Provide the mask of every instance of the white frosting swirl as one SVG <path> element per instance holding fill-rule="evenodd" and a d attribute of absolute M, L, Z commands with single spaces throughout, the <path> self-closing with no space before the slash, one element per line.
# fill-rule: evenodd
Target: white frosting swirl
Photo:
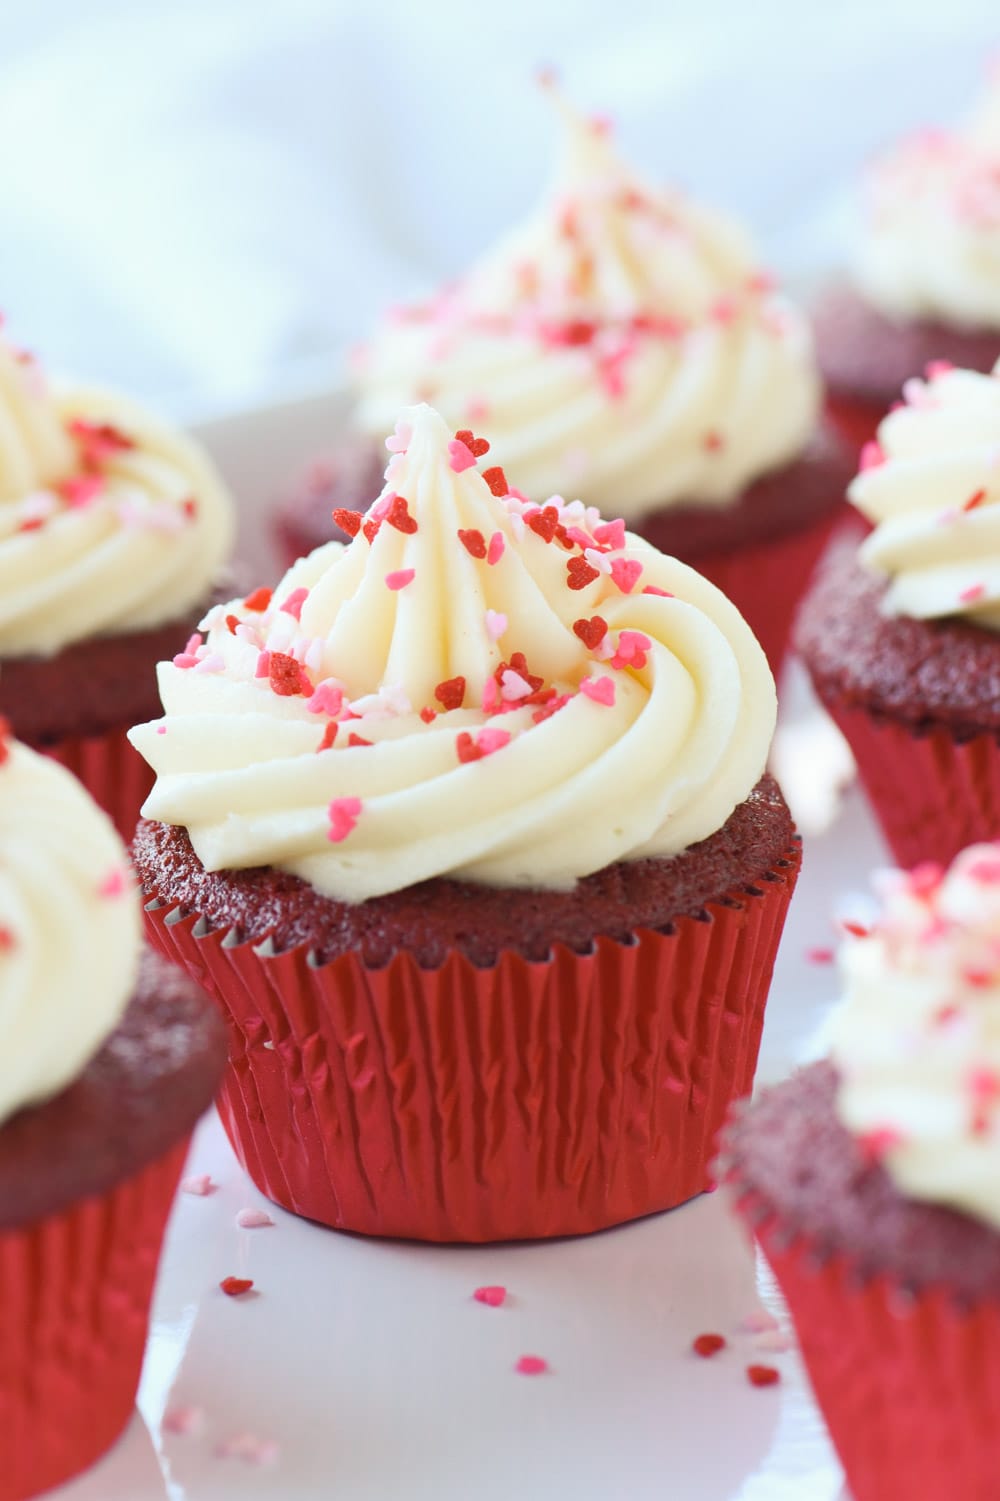
<path fill-rule="evenodd" d="M 873 164 L 866 183 L 864 232 L 856 240 L 854 259 L 855 278 L 868 300 L 888 316 L 903 321 L 930 318 L 973 329 L 1000 329 L 1000 75 L 994 79 L 984 101 L 965 125 L 954 131 L 924 130 L 907 138 Z"/>
<path fill-rule="evenodd" d="M 134 729 L 130 738 L 158 773 L 144 815 L 186 827 L 206 869 L 274 864 L 300 875 L 326 894 L 353 902 L 443 875 L 500 885 L 561 888 L 617 860 L 675 853 L 716 831 L 762 775 L 775 720 L 775 689 L 761 649 L 734 607 L 707 580 L 581 505 L 556 502 L 548 513 L 508 494 L 500 470 L 477 471 L 474 460 L 429 407 L 405 412 L 384 492 L 368 513 L 369 530 L 383 517 L 371 544 L 362 530 L 347 549 L 329 543 L 292 567 L 263 613 L 238 603 L 211 612 L 206 640 L 159 672 L 165 719 Z M 566 526 L 568 548 L 538 534 Z"/>
<path fill-rule="evenodd" d="M 862 455 L 864 466 L 849 488 L 848 497 L 875 528 L 858 551 L 862 565 L 889 578 L 881 606 L 884 614 L 931 618 L 960 614 L 990 629 L 1000 629 L 1000 362 L 991 376 L 943 366 L 923 380 L 913 379 L 905 386 L 906 401 L 880 423 L 877 443 L 869 445 Z"/>
<path fill-rule="evenodd" d="M 646 184 L 619 159 L 604 123 L 581 120 L 564 106 L 565 150 L 556 183 L 534 217 L 510 234 L 459 282 L 424 306 L 401 310 L 386 321 L 358 358 L 359 422 L 370 433 L 383 434 L 403 405 L 426 397 L 456 424 L 488 425 L 496 455 L 534 500 L 566 487 L 589 504 L 607 505 L 630 521 L 675 502 L 727 505 L 758 476 L 791 460 L 805 448 L 817 419 L 819 388 L 807 322 L 760 276 L 751 247 L 736 226 L 681 196 Z"/>
<path fill-rule="evenodd" d="M 174 619 L 202 599 L 230 548 L 234 532 L 233 504 L 207 457 L 195 443 L 118 395 L 74 386 L 50 390 L 36 363 L 0 340 L 0 656 L 49 655 L 84 637 L 139 631 Z"/>
<path fill-rule="evenodd" d="M 836 1108 L 845 1127 L 866 1141 L 905 1195 L 953 1206 L 1000 1227 L 1000 844 L 972 846 L 960 854 L 943 877 L 937 866 L 918 867 L 912 874 L 886 873 L 881 916 L 869 935 L 847 938 L 840 954 L 847 993 L 831 1024 L 831 1053 L 841 1075 Z"/>
<path fill-rule="evenodd" d="M 124 848 L 111 823 L 74 777 L 54 762 L 16 743 L 6 741 L 0 749 L 0 980 L 0 1123 L 20 1109 L 56 1094 L 77 1077 L 117 1025 L 135 986 L 141 943 L 141 915 Z"/>

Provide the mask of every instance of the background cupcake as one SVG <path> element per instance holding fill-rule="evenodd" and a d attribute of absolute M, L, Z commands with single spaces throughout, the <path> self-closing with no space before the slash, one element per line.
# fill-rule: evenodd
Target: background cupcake
<path fill-rule="evenodd" d="M 384 486 L 347 550 L 332 542 L 295 565 L 277 587 L 218 608 L 194 657 L 159 669 L 165 717 L 132 733 L 158 775 L 134 844 L 154 941 L 206 982 L 229 1020 L 231 1066 L 219 1108 L 239 1156 L 262 1191 L 294 1211 L 342 1228 L 442 1240 L 504 1239 L 587 1231 L 672 1205 L 703 1189 L 712 1142 L 727 1102 L 751 1086 L 772 964 L 799 860 L 792 825 L 776 785 L 763 772 L 775 716 L 774 686 L 761 650 L 732 605 L 704 579 L 581 503 L 527 503 L 495 464 L 478 471 L 486 440 L 454 438 L 438 414 L 420 406 L 399 422 Z"/>
<path fill-rule="evenodd" d="M 192 441 L 118 395 L 76 386 L 50 387 L 33 356 L 0 341 L 0 709 L 21 739 L 72 769 L 115 820 L 124 837 L 130 837 L 151 779 L 124 737 L 130 724 L 156 711 L 155 662 L 180 650 L 211 600 L 214 581 L 229 551 L 235 526 L 231 502 L 208 459 Z"/>
<path fill-rule="evenodd" d="M 525 493 L 537 501 L 557 492 L 612 511 L 661 549 L 697 567 L 735 601 L 777 666 L 785 644 L 794 604 L 824 543 L 851 464 L 834 437 L 819 427 L 820 389 L 807 323 L 773 287 L 740 229 L 680 194 L 648 184 L 619 158 L 606 121 L 580 118 L 559 100 L 564 146 L 555 180 L 538 210 L 459 280 L 426 303 L 395 310 L 359 354 L 357 426 L 374 443 L 409 401 L 432 400 L 458 428 L 488 426 L 496 460 L 511 467 Z M 313 487 L 284 513 L 284 538 L 294 556 L 329 537 L 330 506 L 359 504 L 355 482 L 370 479 L 368 450 L 354 446 L 331 468 L 330 485 Z"/>
<path fill-rule="evenodd" d="M 969 842 L 1000 833 L 1000 375 L 941 369 L 926 380 L 910 380 L 904 389 L 905 403 L 883 421 L 848 494 L 874 530 L 858 549 L 841 547 L 823 569 L 801 611 L 796 640 L 818 694 L 852 746 L 861 780 L 897 861 L 909 865 L 927 857 L 946 862 Z"/>
<path fill-rule="evenodd" d="M 966 122 L 955 130 L 927 129 L 914 133 L 874 162 L 865 183 L 865 222 L 855 247 L 852 283 L 831 287 L 817 309 L 815 322 L 821 367 L 829 389 L 833 414 L 857 445 L 869 439 L 905 380 L 936 360 L 987 373 L 1000 356 L 1000 68 L 993 67 L 986 96 Z"/>
<path fill-rule="evenodd" d="M 0 750 L 0 1037 L 5 1065 L 0 1073 L 0 1267 L 5 1309 L 0 1326 L 0 1466 L 3 1496 L 21 1499 L 58 1484 L 96 1459 L 116 1438 L 132 1415 L 145 1341 L 149 1306 L 164 1228 L 194 1122 L 210 1102 L 225 1060 L 222 1029 L 202 992 L 157 958 L 141 955 L 141 918 L 125 852 L 110 823 L 67 771 L 4 737 Z"/>
<path fill-rule="evenodd" d="M 727 1132 L 728 1170 L 742 1215 L 752 1227 L 789 1303 L 809 1373 L 856 1501 L 934 1501 L 946 1494 L 982 1501 L 994 1494 L 1000 1458 L 995 1412 L 1000 1386 L 1000 844 L 970 847 L 945 874 L 928 865 L 884 877 L 882 913 L 872 930 L 846 940 L 842 954 L 847 996 L 832 1026 L 832 1061 L 815 1065 L 766 1093 Z"/>

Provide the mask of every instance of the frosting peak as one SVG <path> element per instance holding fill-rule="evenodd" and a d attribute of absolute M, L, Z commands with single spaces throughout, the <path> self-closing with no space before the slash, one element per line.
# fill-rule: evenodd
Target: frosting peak
<path fill-rule="evenodd" d="M 489 445 L 467 429 L 454 434 L 428 406 L 405 411 L 393 438 L 385 488 L 363 518 L 337 517 L 357 532 L 347 549 L 331 543 L 297 563 L 276 588 L 213 610 L 187 652 L 159 669 L 164 721 L 133 730 L 132 740 L 158 773 L 144 815 L 185 826 L 206 868 L 278 864 L 341 900 L 358 901 L 441 874 L 502 885 L 562 888 L 616 860 L 675 853 L 718 829 L 761 776 L 775 720 L 774 688 L 762 652 L 738 613 L 712 585 L 580 502 L 534 505 L 510 487 L 500 465 L 478 466 Z"/>
<path fill-rule="evenodd" d="M 1000 329 L 1000 73 L 993 69 L 982 101 L 956 130 L 926 129 L 913 133 L 874 162 L 865 185 L 865 223 L 855 248 L 855 276 L 867 299 L 889 316 L 906 321 L 928 318 L 975 329 Z"/>
<path fill-rule="evenodd" d="M 203 597 L 231 545 L 234 523 L 231 503 L 208 459 L 191 440 L 163 425 L 140 408 L 111 393 L 75 387 L 50 387 L 36 361 L 0 338 L 0 656 L 48 655 L 83 637 L 140 630 L 170 621 Z"/>
<path fill-rule="evenodd" d="M 109 821 L 70 774 L 47 758 L 5 739 L 0 742 L 0 1050 L 0 1124 L 19 1109 L 55 1095 L 78 1075 L 118 1023 L 135 984 L 140 953 L 140 914 L 124 848 Z"/>
<path fill-rule="evenodd" d="M 425 393 L 454 421 L 487 421 L 498 457 L 516 470 L 527 493 L 537 500 L 566 484 L 589 504 L 607 500 L 628 519 L 677 501 L 726 504 L 759 474 L 791 459 L 807 444 L 818 412 L 818 384 L 806 321 L 772 290 L 741 230 L 678 193 L 649 185 L 620 158 L 607 123 L 582 118 L 559 99 L 563 138 L 558 171 L 537 212 L 479 260 L 460 281 L 422 305 L 397 310 L 378 331 L 359 361 L 360 423 L 370 433 L 384 432 L 402 405 Z"/>
<path fill-rule="evenodd" d="M 1000 844 L 973 846 L 960 853 L 946 873 L 931 865 L 883 875 L 881 915 L 869 933 L 846 939 L 841 957 L 847 993 L 832 1023 L 832 1055 L 840 1073 L 837 1111 L 846 1126 L 867 1143 L 905 1194 L 956 1207 L 1000 1227 Z"/>
<path fill-rule="evenodd" d="M 849 499 L 876 528 L 858 550 L 861 564 L 889 578 L 881 609 L 887 614 L 931 618 L 961 614 L 982 626 L 1000 630 L 1000 361 L 991 376 L 941 365 L 930 367 L 925 380 L 911 379 L 904 389 L 905 401 L 880 423 L 877 440 L 862 453 L 862 470 L 848 489 Z"/>

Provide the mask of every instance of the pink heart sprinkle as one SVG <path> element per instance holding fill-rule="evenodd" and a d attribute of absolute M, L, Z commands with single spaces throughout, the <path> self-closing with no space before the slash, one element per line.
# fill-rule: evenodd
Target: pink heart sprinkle
<path fill-rule="evenodd" d="M 262 650 L 258 655 L 255 671 L 255 679 L 268 679 L 270 672 L 270 652 L 266 650 Z"/>
<path fill-rule="evenodd" d="M 164 735 L 167 733 L 167 729 L 166 725 L 162 724 L 156 727 L 156 733 L 159 735 Z"/>
<path fill-rule="evenodd" d="M 548 1362 L 542 1357 L 534 1355 L 523 1355 L 517 1361 L 514 1368 L 517 1373 L 532 1376 L 538 1375 L 548 1372 L 549 1368 Z"/>
<path fill-rule="evenodd" d="M 479 1286 L 473 1293 L 474 1300 L 491 1307 L 501 1307 L 507 1298 L 507 1290 L 503 1285 Z"/>
<path fill-rule="evenodd" d="M 614 680 L 606 676 L 585 678 L 580 685 L 580 691 L 592 701 L 607 706 L 614 706 L 616 699 L 616 690 Z"/>
<path fill-rule="evenodd" d="M 486 633 L 493 642 L 497 640 L 508 630 L 508 619 L 506 614 L 488 609 L 485 614 Z"/>
<path fill-rule="evenodd" d="M 327 837 L 330 842 L 342 842 L 354 829 L 362 809 L 361 799 L 356 797 L 343 797 L 333 799 L 328 806 L 329 827 Z"/>
<path fill-rule="evenodd" d="M 611 576 L 615 583 L 623 593 L 629 594 L 635 586 L 643 571 L 643 564 L 636 559 L 616 558 L 611 564 Z"/>
<path fill-rule="evenodd" d="M 398 591 L 406 587 L 415 578 L 415 568 L 397 570 L 389 573 L 385 577 L 386 587 L 392 591 Z"/>
<path fill-rule="evenodd" d="M 675 596 L 670 592 L 652 585 L 646 585 L 641 592 L 645 595 L 649 595 L 667 598 L 674 598 Z"/>
<path fill-rule="evenodd" d="M 310 591 L 303 586 L 292 591 L 280 605 L 280 610 L 291 615 L 296 621 L 300 619 L 302 606 L 308 597 Z"/>
<path fill-rule="evenodd" d="M 505 550 L 505 539 L 502 532 L 498 531 L 491 536 L 488 546 L 487 557 L 486 561 L 488 565 L 495 565 L 503 554 Z"/>
<path fill-rule="evenodd" d="M 450 466 L 454 472 L 460 473 L 476 465 L 476 458 L 464 442 L 456 438 L 449 441 L 448 450 Z"/>
<path fill-rule="evenodd" d="M 625 522 L 621 518 L 610 522 L 603 523 L 594 529 L 594 540 L 601 544 L 617 550 L 625 547 Z"/>
<path fill-rule="evenodd" d="M 271 1216 L 264 1211 L 256 1208 L 244 1208 L 236 1214 L 236 1223 L 238 1227 L 248 1229 L 270 1227 L 275 1223 Z"/>
<path fill-rule="evenodd" d="M 181 1192 L 193 1196 L 204 1197 L 214 1192 L 216 1187 L 210 1175 L 206 1173 L 185 1177 L 180 1184 Z"/>
<path fill-rule="evenodd" d="M 161 1427 L 163 1432 L 179 1436 L 188 1436 L 200 1432 L 204 1423 L 204 1410 L 195 1406 L 185 1406 L 168 1409 L 163 1416 Z"/>
<path fill-rule="evenodd" d="M 332 718 L 336 717 L 340 712 L 343 705 L 343 687 L 333 678 L 323 680 L 317 684 L 315 690 L 306 703 L 307 710 L 312 713 L 325 714 Z"/>
<path fill-rule="evenodd" d="M 412 427 L 410 423 L 400 420 L 396 422 L 394 434 L 385 439 L 385 446 L 388 451 L 394 453 L 405 453 L 412 438 Z"/>
<path fill-rule="evenodd" d="M 508 744 L 511 737 L 509 732 L 501 729 L 486 728 L 480 731 L 476 738 L 476 744 L 484 756 L 492 753 L 502 748 Z"/>
<path fill-rule="evenodd" d="M 985 584 L 979 583 L 975 583 L 960 591 L 958 598 L 961 603 L 972 603 L 978 600 L 984 596 L 986 592 Z"/>

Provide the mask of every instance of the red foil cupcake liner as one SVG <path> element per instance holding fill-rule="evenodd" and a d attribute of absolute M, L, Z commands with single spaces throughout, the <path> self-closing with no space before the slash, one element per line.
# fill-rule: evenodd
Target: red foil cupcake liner
<path fill-rule="evenodd" d="M 119 1436 L 132 1415 L 146 1341 L 149 1309 L 164 1230 L 188 1146 L 188 1138 L 103 1196 L 85 1199 L 64 1211 L 23 1227 L 0 1230 L 0 1286 L 3 1292 L 3 1313 L 0 1319 L 0 1501 L 22 1501 L 64 1481 L 93 1463 Z"/>
<path fill-rule="evenodd" d="M 849 743 L 857 764 L 859 777 L 898 865 L 907 869 L 925 859 L 946 865 L 969 843 L 1000 838 L 1000 744 L 994 735 L 984 734 L 960 741 L 943 726 L 920 732 L 857 708 L 846 708 L 827 702 L 827 709 Z"/>
<path fill-rule="evenodd" d="M 867 442 L 876 440 L 878 426 L 887 414 L 888 407 L 856 399 L 828 394 L 826 402 L 826 414 L 846 442 L 858 453 Z"/>
<path fill-rule="evenodd" d="M 1000 1488 L 1000 1304 L 982 1301 L 968 1309 L 959 1308 L 943 1287 L 914 1294 L 888 1276 L 864 1279 L 856 1263 L 843 1254 L 828 1255 L 806 1237 L 792 1235 L 751 1191 L 739 1198 L 738 1208 L 751 1224 L 789 1306 L 811 1383 L 847 1476 L 853 1501 L 940 1501 L 947 1496 L 966 1501 L 996 1501 Z"/>
<path fill-rule="evenodd" d="M 819 521 L 810 526 L 759 543 L 743 545 L 730 551 L 705 552 L 684 559 L 715 585 L 732 601 L 747 621 L 764 650 L 773 673 L 777 675 L 785 655 L 798 605 L 837 525 L 844 520 L 844 508 L 837 506 Z"/>
<path fill-rule="evenodd" d="M 75 775 L 95 800 L 112 818 L 121 837 L 126 844 L 131 844 L 142 805 L 152 788 L 155 779 L 153 771 L 126 739 L 126 725 L 100 735 L 70 738 L 51 744 L 39 744 L 33 748 L 57 761 Z"/>
<path fill-rule="evenodd" d="M 599 938 L 585 956 L 557 944 L 548 960 L 534 963 L 506 950 L 491 968 L 478 968 L 455 951 L 438 970 L 421 969 L 410 954 L 398 953 L 384 969 L 369 968 L 353 953 L 317 967 L 304 945 L 276 956 L 231 938 L 153 899 L 147 912 L 149 938 L 166 956 L 178 962 L 218 1001 L 229 1027 L 230 1060 L 219 1101 L 220 1114 L 238 1157 L 260 1190 L 282 1207 L 333 1227 L 371 1234 L 437 1241 L 479 1242 L 585 1233 L 677 1205 L 706 1188 L 715 1137 L 730 1103 L 752 1087 L 771 972 L 800 861 L 797 847 L 747 891 L 735 892 L 702 920 L 680 918 L 669 934 L 640 929 L 625 943 Z"/>

